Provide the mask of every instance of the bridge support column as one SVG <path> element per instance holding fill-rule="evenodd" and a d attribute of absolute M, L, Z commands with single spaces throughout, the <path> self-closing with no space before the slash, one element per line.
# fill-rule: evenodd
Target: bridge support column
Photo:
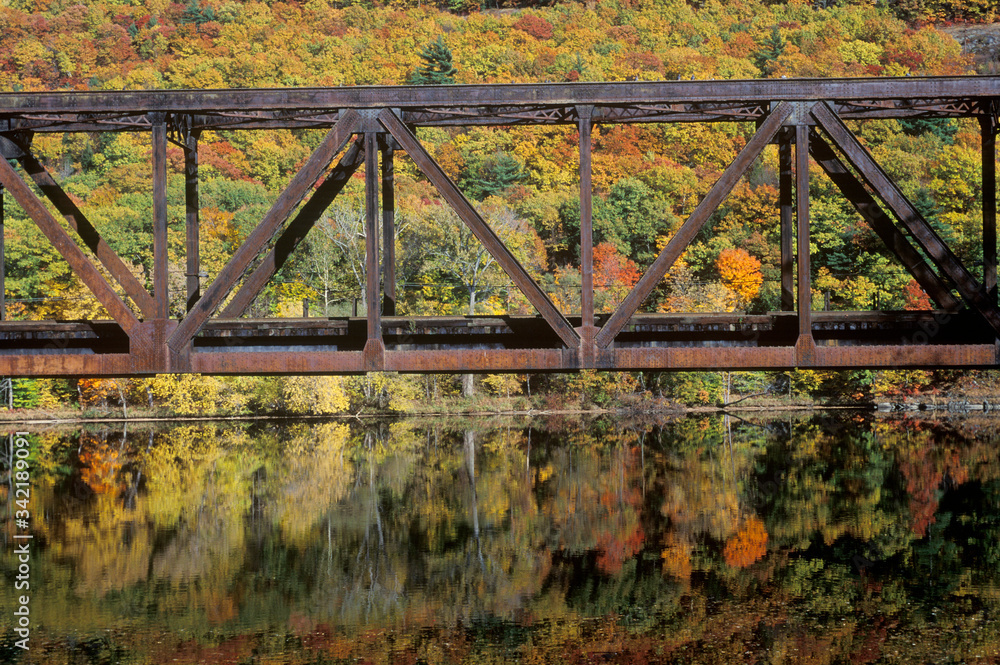
<path fill-rule="evenodd" d="M 394 162 L 395 145 L 391 136 L 383 135 L 384 141 L 381 154 L 382 214 L 383 254 L 382 259 L 382 288 L 383 292 L 382 313 L 387 316 L 394 316 L 396 312 L 396 299 L 395 232 Z"/>
<path fill-rule="evenodd" d="M 592 120 L 593 106 L 581 106 L 576 109 L 578 117 L 579 141 L 580 225 L 581 287 L 581 326 L 585 328 L 594 326 L 593 277 L 593 238 L 592 215 Z"/>
<path fill-rule="evenodd" d="M 579 140 L 580 233 L 581 288 L 580 361 L 582 367 L 592 367 L 596 365 L 596 334 L 594 302 L 593 267 L 592 172 L 592 150 L 593 106 L 577 106 L 576 110 L 578 118 Z"/>
<path fill-rule="evenodd" d="M 152 131 L 153 224 L 153 284 L 155 308 L 155 319 L 167 319 L 169 312 L 168 269 L 167 227 L 168 211 L 167 212 L 166 167 L 167 130 L 165 113 L 151 113 Z"/>
<path fill-rule="evenodd" d="M 795 266 L 794 243 L 795 230 L 793 216 L 794 205 L 793 194 L 793 167 L 792 150 L 794 131 L 791 127 L 783 129 L 778 135 L 779 167 L 780 249 L 781 281 L 781 311 L 795 311 Z"/>
<path fill-rule="evenodd" d="M 984 287 L 991 302 L 997 302 L 997 229 L 996 225 L 997 215 L 996 182 L 996 140 L 998 127 L 996 117 L 991 113 L 980 117 L 982 129 L 982 174 L 983 188 L 982 192 L 983 218 L 983 237 Z"/>
<path fill-rule="evenodd" d="M 797 255 L 798 279 L 797 305 L 798 313 L 798 338 L 796 344 L 796 365 L 801 366 L 809 366 L 815 363 L 815 344 L 812 333 L 811 304 L 810 220 L 809 197 L 809 125 L 799 124 L 795 126 L 795 150 L 796 212 L 798 231 Z"/>
<path fill-rule="evenodd" d="M 367 334 L 367 341 L 363 351 L 365 368 L 370 371 L 382 370 L 384 364 L 385 349 L 382 337 L 380 291 L 378 221 L 379 203 L 378 154 L 378 133 L 366 130 L 364 137 L 365 145 L 365 208 L 366 276 Z"/>
<path fill-rule="evenodd" d="M 185 138 L 184 152 L 185 156 L 185 192 L 186 214 L 185 220 L 186 236 L 186 270 L 187 302 L 186 310 L 190 311 L 200 297 L 200 258 L 199 179 L 198 146 L 199 132 L 188 129 Z"/>

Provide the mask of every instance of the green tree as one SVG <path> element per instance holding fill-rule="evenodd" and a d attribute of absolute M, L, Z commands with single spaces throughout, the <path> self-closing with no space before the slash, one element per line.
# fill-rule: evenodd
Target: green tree
<path fill-rule="evenodd" d="M 451 50 L 444 44 L 443 37 L 439 36 L 437 40 L 426 45 L 420 55 L 423 62 L 410 76 L 408 82 L 414 85 L 431 85 L 454 84 L 456 71 L 453 65 Z"/>

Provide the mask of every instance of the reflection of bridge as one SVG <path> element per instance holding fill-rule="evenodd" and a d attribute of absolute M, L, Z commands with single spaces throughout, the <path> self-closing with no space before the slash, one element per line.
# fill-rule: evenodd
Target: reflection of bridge
<path fill-rule="evenodd" d="M 113 322 L 0 322 L 0 375 L 134 375 L 161 372 L 244 373 L 362 372 L 368 370 L 427 371 L 521 371 L 589 368 L 650 369 L 927 366 L 990 367 L 1000 364 L 1000 311 L 997 306 L 997 273 L 995 144 L 1000 108 L 1000 77 L 717 81 L 261 90 L 32 93 L 0 93 L 0 148 L 7 159 L 17 161 L 79 237 L 69 234 L 7 160 L 0 160 L 0 183 L 33 220 L 113 318 Z M 576 124 L 580 135 L 582 311 L 571 316 L 559 310 L 469 203 L 414 136 L 417 125 Z M 591 131 L 594 123 L 756 122 L 756 132 L 613 314 L 595 315 L 593 303 L 591 199 Z M 756 316 L 641 314 L 640 306 L 766 146 L 776 141 L 779 151 L 782 312 Z M 395 317 L 393 154 L 404 150 L 499 263 L 541 317 Z M 970 273 L 856 138 L 844 120 L 908 117 L 977 117 L 983 130 L 983 279 Z M 198 135 L 202 130 L 329 128 L 329 133 L 218 276 L 203 289 L 199 279 Z M 31 138 L 37 132 L 107 132 L 150 132 L 152 143 L 154 292 L 148 293 L 32 153 Z M 938 306 L 935 312 L 810 312 L 808 170 L 810 157 L 831 179 Z M 239 319 L 362 163 L 366 177 L 367 302 L 376 304 L 363 319 Z M 186 157 L 187 315 L 170 319 L 167 271 L 167 141 L 182 145 Z"/>

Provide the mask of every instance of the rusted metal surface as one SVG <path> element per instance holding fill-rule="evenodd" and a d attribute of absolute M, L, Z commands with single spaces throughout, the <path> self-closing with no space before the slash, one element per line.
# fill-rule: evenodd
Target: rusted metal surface
<path fill-rule="evenodd" d="M 113 317 L 114 321 L 56 322 L 0 322 L 0 375 L 69 376 L 145 375 L 172 371 L 226 374 L 287 373 L 571 371 L 584 368 L 630 370 L 934 367 L 997 367 L 1000 312 L 996 305 L 996 205 L 995 144 L 1000 77 L 903 78 L 897 79 L 702 81 L 204 91 L 145 91 L 0 94 L 0 150 L 7 159 L 17 160 L 141 311 L 141 322 L 5 159 L 0 159 L 0 197 L 6 187 Z M 720 122 L 756 122 L 758 130 L 613 314 L 593 312 L 592 133 L 594 125 L 639 122 Z M 581 311 L 561 312 L 417 140 L 412 126 L 575 125 L 580 136 Z M 781 228 L 781 310 L 765 314 L 650 314 L 639 308 L 768 144 L 778 140 L 779 204 L 774 217 Z M 541 316 L 396 317 L 394 159 L 404 150 L 537 310 Z M 983 284 L 978 283 L 865 150 L 842 120 L 909 117 L 940 118 L 977 117 L 983 130 Z M 29 150 L 31 132 L 128 131 L 149 133 L 152 143 L 154 294 L 147 293 Z M 210 285 L 201 284 L 199 247 L 198 133 L 205 130 L 286 128 L 333 128 L 256 228 Z M 809 153 L 941 309 L 929 312 L 812 312 L 808 177 Z M 365 165 L 366 303 L 362 318 L 238 319 L 290 257 L 363 161 Z M 166 252 L 166 144 L 168 137 L 184 149 L 187 314 L 168 312 Z M 236 294 L 221 314 L 215 313 L 237 285 Z M 882 209 L 875 197 L 884 201 L 902 229 Z M 329 170 L 336 156 L 353 141 L 338 164 Z M 834 149 L 861 175 L 856 178 Z"/>
<path fill-rule="evenodd" d="M 200 134 L 185 127 L 185 133 L 183 137 L 185 162 L 185 242 L 186 264 L 186 311 L 190 311 L 201 296 L 200 227 L 198 140 Z"/>
<path fill-rule="evenodd" d="M 387 316 L 393 316 L 396 312 L 396 297 L 395 214 L 394 157 L 394 143 L 391 139 L 382 146 L 381 173 L 382 195 L 382 231 L 383 235 L 382 280 L 383 299 L 382 306 L 382 313 Z"/>
<path fill-rule="evenodd" d="M 997 233 L 996 160 L 997 156 L 996 143 L 998 124 L 996 116 L 991 113 L 980 117 L 982 133 L 982 196 L 983 218 L 983 256 L 984 270 L 983 285 L 991 302 L 997 302 Z"/>
<path fill-rule="evenodd" d="M 582 327 L 593 326 L 594 317 L 593 268 L 592 173 L 592 107 L 584 107 L 578 110 L 579 122 L 578 126 L 580 163 L 579 167 L 580 189 L 580 221 L 581 304 Z"/>
<path fill-rule="evenodd" d="M 812 331 L 812 307 L 810 233 L 809 182 L 809 125 L 798 123 L 795 127 L 795 186 L 797 241 L 797 302 L 798 335 L 796 342 L 796 365 L 806 366 L 814 364 L 815 343 Z"/>
<path fill-rule="evenodd" d="M 779 134 L 778 150 L 779 156 L 779 214 L 780 236 L 781 304 L 782 311 L 793 311 L 795 307 L 795 269 L 794 238 L 795 234 L 793 190 L 793 165 L 792 156 L 794 129 L 785 127 Z"/>
<path fill-rule="evenodd" d="M 167 128 L 165 114 L 154 112 L 151 116 L 152 128 L 152 170 L 153 192 L 153 287 L 156 306 L 154 319 L 166 320 L 169 316 L 168 257 L 167 160 Z"/>
<path fill-rule="evenodd" d="M 365 368 L 371 371 L 383 369 L 385 346 L 382 338 L 380 274 L 379 265 L 379 238 L 378 223 L 379 201 L 378 161 L 379 153 L 377 135 L 374 131 L 367 131 L 364 136 L 365 146 L 365 233 L 366 255 L 365 277 L 366 283 L 365 291 L 367 310 L 367 337 L 364 349 Z"/>

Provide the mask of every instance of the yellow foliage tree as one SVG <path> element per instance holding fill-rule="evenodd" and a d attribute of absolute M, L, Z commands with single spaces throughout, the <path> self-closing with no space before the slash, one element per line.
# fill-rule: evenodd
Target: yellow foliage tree
<path fill-rule="evenodd" d="M 349 406 L 349 399 L 345 390 L 343 381 L 340 377 L 328 376 L 295 376 L 284 379 L 282 393 L 286 410 L 296 414 L 314 414 L 318 415 L 340 413 L 346 412 Z"/>

